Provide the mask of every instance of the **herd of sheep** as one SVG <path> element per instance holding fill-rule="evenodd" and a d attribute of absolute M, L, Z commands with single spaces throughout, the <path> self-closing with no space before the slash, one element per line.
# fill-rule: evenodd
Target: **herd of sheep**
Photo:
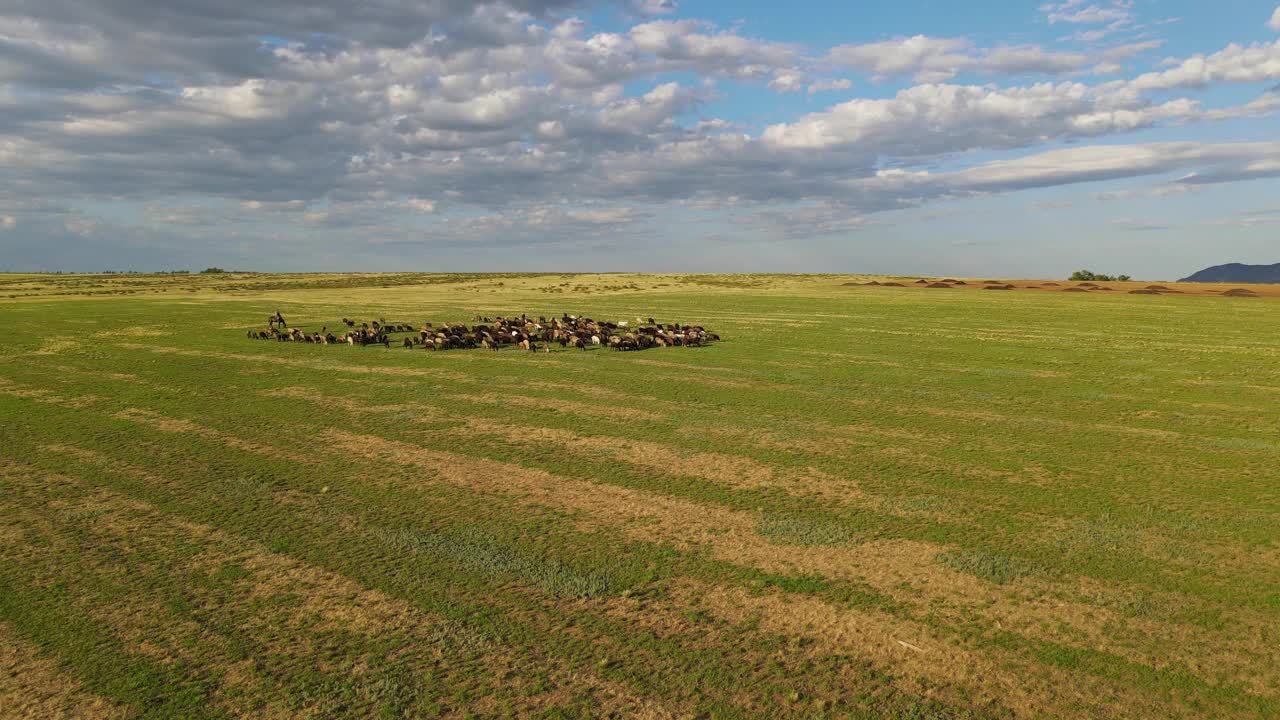
<path fill-rule="evenodd" d="M 267 330 L 247 332 L 250 339 L 302 342 L 317 344 L 380 345 L 390 348 L 394 343 L 408 349 L 418 348 L 436 350 L 481 348 L 496 351 L 506 345 L 526 351 L 549 351 L 553 345 L 586 349 L 594 346 L 609 347 L 622 351 L 642 350 L 657 347 L 689 347 L 700 346 L 721 339 L 701 326 L 657 323 L 653 318 L 636 318 L 635 323 L 602 321 L 566 314 L 558 318 L 532 317 L 522 314 L 518 317 L 476 317 L 473 325 L 446 322 L 437 327 L 428 322 L 415 329 L 411 324 L 386 322 L 382 320 L 360 323 L 344 318 L 345 331 L 336 334 L 323 327 L 315 334 L 288 325 L 279 311 L 269 317 Z"/>

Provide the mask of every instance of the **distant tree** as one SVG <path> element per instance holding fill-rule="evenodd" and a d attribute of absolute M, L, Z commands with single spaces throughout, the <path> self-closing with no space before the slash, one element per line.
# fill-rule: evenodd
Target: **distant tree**
<path fill-rule="evenodd" d="M 218 274 L 225 273 L 225 270 L 217 267 L 209 267 L 199 272 L 202 274 Z"/>
<path fill-rule="evenodd" d="M 1069 277 L 1069 281 L 1086 281 L 1109 282 L 1127 282 L 1132 279 L 1129 275 L 1110 275 L 1097 273 L 1087 270 L 1078 270 Z"/>

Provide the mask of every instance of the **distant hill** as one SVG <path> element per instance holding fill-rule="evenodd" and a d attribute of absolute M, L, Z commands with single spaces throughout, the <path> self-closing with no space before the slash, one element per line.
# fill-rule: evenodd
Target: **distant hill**
<path fill-rule="evenodd" d="M 1280 283 L 1280 263 L 1269 265 L 1251 265 L 1236 263 L 1231 263 L 1207 268 L 1179 281 L 1184 282 L 1243 283 Z"/>

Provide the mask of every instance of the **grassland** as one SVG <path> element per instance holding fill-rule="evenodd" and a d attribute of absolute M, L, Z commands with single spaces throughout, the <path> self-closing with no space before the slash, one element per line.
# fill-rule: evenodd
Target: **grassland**
<path fill-rule="evenodd" d="M 1280 714 L 1280 301 L 1262 298 L 974 292 L 843 286 L 851 277 L 573 275 L 411 276 L 0 276 L 0 717 L 530 717 L 1261 718 Z M 250 341 L 244 335 L 276 309 L 310 331 L 348 317 L 419 323 L 525 311 L 704 323 L 726 339 L 713 347 L 538 354 L 388 350 Z"/>

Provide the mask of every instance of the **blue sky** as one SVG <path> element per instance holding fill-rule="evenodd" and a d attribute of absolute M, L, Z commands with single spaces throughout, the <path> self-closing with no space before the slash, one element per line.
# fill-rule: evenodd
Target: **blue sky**
<path fill-rule="evenodd" d="M 510 270 L 797 271 L 1058 277 L 1080 267 L 1169 280 L 1221 262 L 1279 262 L 1280 194 L 1280 10 L 1274 0 L 1209 4 L 1182 0 L 1057 0 L 1053 2 L 875 3 L 631 0 L 437 0 L 427 3 L 266 0 L 194 0 L 179 9 L 161 0 L 127 0 L 88 7 L 63 0 L 18 0 L 0 9 L 0 191 L 0 270 L 198 269 L 209 265 L 264 270 Z"/>

